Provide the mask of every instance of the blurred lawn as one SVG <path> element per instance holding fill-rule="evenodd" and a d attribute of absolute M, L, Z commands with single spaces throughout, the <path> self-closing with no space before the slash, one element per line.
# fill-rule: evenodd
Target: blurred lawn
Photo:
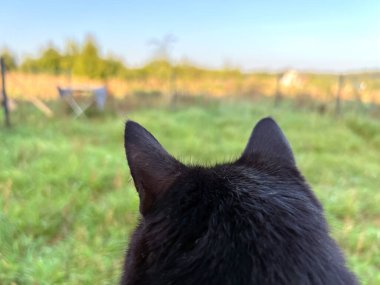
<path fill-rule="evenodd" d="M 0 129 L 0 284 L 116 284 L 119 277 L 122 261 L 128 238 L 138 216 L 138 201 L 124 156 L 123 141 L 124 122 L 128 116 L 107 116 L 100 118 L 81 118 L 61 117 L 48 120 L 33 109 L 22 108 L 12 117 L 16 125 L 10 130 Z M 164 108 L 138 110 L 128 113 L 129 118 L 137 121 L 149 129 L 170 152 L 184 161 L 207 163 L 233 159 L 240 154 L 255 123 L 263 116 L 272 115 L 284 130 L 293 148 L 299 166 L 323 203 L 333 234 L 347 254 L 351 268 L 358 274 L 364 284 L 380 284 L 380 123 L 373 119 L 350 116 L 337 120 L 330 116 L 322 116 L 312 112 L 295 110 L 291 105 L 273 109 L 271 104 L 263 102 L 215 102 L 204 106 L 179 107 L 175 110 Z"/>

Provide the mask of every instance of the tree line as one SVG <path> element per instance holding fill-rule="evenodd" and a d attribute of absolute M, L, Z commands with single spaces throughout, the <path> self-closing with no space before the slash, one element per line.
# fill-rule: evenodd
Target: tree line
<path fill-rule="evenodd" d="M 144 66 L 139 68 L 128 68 L 121 59 L 115 56 L 102 56 L 99 46 L 93 37 L 88 36 L 82 44 L 76 41 L 70 40 L 66 41 L 65 46 L 62 51 L 52 44 L 47 45 L 36 57 L 25 57 L 21 62 L 17 62 L 16 57 L 9 49 L 3 49 L 0 54 L 4 59 L 6 67 L 8 71 L 17 70 L 28 73 L 44 73 L 58 75 L 80 76 L 97 79 L 104 79 L 116 77 L 128 79 L 128 78 L 143 79 L 152 76 L 160 78 L 167 78 L 173 75 L 189 77 L 219 76 L 242 76 L 241 72 L 237 69 L 209 70 L 195 66 L 188 62 L 179 64 L 174 66 L 168 58 L 154 58 Z"/>
<path fill-rule="evenodd" d="M 29 73 L 45 73 L 57 75 L 70 73 L 76 76 L 85 76 L 91 78 L 104 78 L 121 75 L 121 73 L 125 71 L 126 67 L 120 59 L 111 56 L 103 57 L 100 53 L 99 47 L 94 38 L 90 37 L 87 37 L 83 44 L 77 42 L 72 40 L 67 41 L 62 52 L 52 44 L 50 44 L 44 49 L 40 53 L 37 57 L 26 57 L 18 64 L 14 55 L 10 50 L 4 49 L 1 54 L 4 59 L 6 66 L 8 70 L 18 70 Z"/>

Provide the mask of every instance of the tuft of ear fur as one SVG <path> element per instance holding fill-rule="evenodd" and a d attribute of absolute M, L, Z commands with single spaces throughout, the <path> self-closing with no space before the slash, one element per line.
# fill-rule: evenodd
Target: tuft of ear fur
<path fill-rule="evenodd" d="M 253 130 L 246 147 L 242 155 L 238 161 L 242 161 L 249 162 L 253 160 L 257 154 L 262 159 L 268 162 L 286 165 L 291 166 L 295 166 L 295 160 L 290 146 L 285 136 L 275 121 L 272 118 L 268 117 L 264 118 L 258 122 Z"/>
<path fill-rule="evenodd" d="M 140 198 L 140 211 L 144 216 L 153 208 L 155 203 L 168 189 L 180 173 L 183 165 L 171 156 L 147 130 L 137 123 L 129 120 L 125 126 L 124 140 L 126 155 L 127 159 L 135 186 Z"/>

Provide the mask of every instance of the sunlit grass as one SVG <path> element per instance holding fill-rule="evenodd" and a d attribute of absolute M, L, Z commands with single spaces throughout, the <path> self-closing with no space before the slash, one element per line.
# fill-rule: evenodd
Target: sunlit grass
<path fill-rule="evenodd" d="M 255 123 L 263 116 L 272 115 L 284 130 L 294 150 L 298 165 L 316 192 L 323 204 L 334 236 L 347 254 L 350 266 L 357 273 L 364 284 L 380 284 L 380 124 L 368 118 L 346 117 L 338 120 L 330 116 L 322 116 L 314 112 L 296 110 L 291 106 L 285 106 L 275 109 L 267 102 L 214 102 L 205 106 L 199 105 L 137 110 L 124 115 L 74 119 L 70 117 L 58 117 L 47 120 L 35 110 L 21 108 L 13 117 L 14 127 L 10 130 L 0 129 L 0 284 L 116 284 L 119 277 L 122 261 L 128 238 L 138 216 L 138 199 L 130 178 L 123 147 L 123 127 L 127 117 L 139 122 L 152 132 L 169 152 L 186 162 L 210 163 L 231 160 L 240 154 Z"/>

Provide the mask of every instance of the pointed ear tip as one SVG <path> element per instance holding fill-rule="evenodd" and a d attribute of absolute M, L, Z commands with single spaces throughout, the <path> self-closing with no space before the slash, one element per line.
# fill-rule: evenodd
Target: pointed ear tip
<path fill-rule="evenodd" d="M 126 130 L 130 130 L 136 127 L 141 126 L 139 124 L 129 119 L 128 119 L 125 124 L 125 128 Z"/>
<path fill-rule="evenodd" d="M 129 148 L 133 145 L 137 145 L 141 148 L 146 148 L 148 147 L 156 149 L 157 151 L 163 149 L 159 142 L 157 141 L 151 133 L 142 126 L 134 121 L 128 120 L 125 125 L 124 142 L 125 148 Z"/>
<path fill-rule="evenodd" d="M 141 132 L 142 126 L 141 126 L 137 123 L 131 120 L 127 120 L 125 124 L 124 139 L 125 146 L 135 142 Z"/>
<path fill-rule="evenodd" d="M 272 122 L 276 123 L 276 122 L 273 118 L 272 116 L 268 116 L 263 118 L 258 122 Z"/>
<path fill-rule="evenodd" d="M 257 126 L 266 126 L 271 125 L 278 126 L 277 122 L 270 116 L 266 117 L 265 117 L 260 120 L 256 125 Z"/>
<path fill-rule="evenodd" d="M 125 124 L 125 136 L 129 136 L 129 135 L 140 131 L 145 129 L 141 126 L 141 125 L 131 120 L 127 120 Z"/>

